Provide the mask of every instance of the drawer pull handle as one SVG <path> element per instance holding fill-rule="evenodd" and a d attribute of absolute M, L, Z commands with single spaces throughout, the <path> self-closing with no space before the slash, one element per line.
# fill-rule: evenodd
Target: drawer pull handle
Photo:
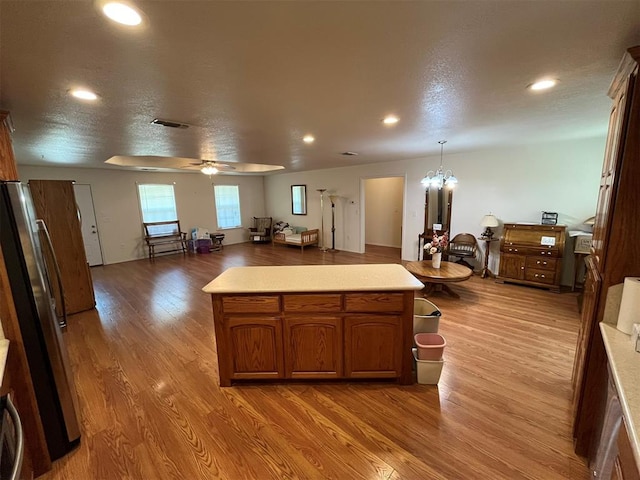
<path fill-rule="evenodd" d="M 517 249 L 513 250 L 516 252 L 519 250 Z"/>
<path fill-rule="evenodd" d="M 522 265 L 521 270 L 524 270 L 525 267 L 523 266 Z"/>
<path fill-rule="evenodd" d="M 546 278 L 545 275 L 546 274 L 535 274 L 535 277 Z"/>

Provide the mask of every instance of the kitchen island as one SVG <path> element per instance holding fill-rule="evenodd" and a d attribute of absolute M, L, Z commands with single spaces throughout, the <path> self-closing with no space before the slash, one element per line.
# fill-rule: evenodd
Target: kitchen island
<path fill-rule="evenodd" d="M 400 264 L 376 265 L 335 265 L 236 267 L 228 269 L 203 288 L 204 292 L 211 294 L 221 386 L 230 386 L 233 380 L 340 379 L 370 379 L 393 378 L 402 384 L 412 384 L 413 302 L 415 292 L 424 286 Z"/>

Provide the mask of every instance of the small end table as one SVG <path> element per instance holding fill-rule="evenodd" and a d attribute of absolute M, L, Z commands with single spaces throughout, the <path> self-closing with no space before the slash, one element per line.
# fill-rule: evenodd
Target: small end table
<path fill-rule="evenodd" d="M 481 275 L 483 279 L 487 277 L 495 278 L 495 274 L 490 271 L 488 267 L 488 261 L 490 252 L 491 242 L 499 241 L 499 239 L 491 237 L 479 237 L 477 239 L 485 242 L 485 246 L 484 265 Z"/>

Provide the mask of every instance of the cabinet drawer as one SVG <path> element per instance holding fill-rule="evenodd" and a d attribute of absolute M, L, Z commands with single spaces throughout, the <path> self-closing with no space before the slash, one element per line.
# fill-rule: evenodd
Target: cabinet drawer
<path fill-rule="evenodd" d="M 401 293 L 366 293 L 358 294 L 354 293 L 345 295 L 345 309 L 349 312 L 402 312 L 404 295 Z"/>
<path fill-rule="evenodd" d="M 551 285 L 555 284 L 555 272 L 547 270 L 531 269 L 527 269 L 525 272 L 525 280 L 529 281 L 542 283 Z"/>
<path fill-rule="evenodd" d="M 545 258 L 541 256 L 540 257 L 528 256 L 526 260 L 526 267 L 529 269 L 548 270 L 555 271 L 557 260 L 554 258 Z"/>
<path fill-rule="evenodd" d="M 542 256 L 546 258 L 552 257 L 559 257 L 560 255 L 559 250 L 555 248 L 543 248 L 531 247 L 516 245 L 506 245 L 500 250 L 504 253 L 521 255 Z"/>
<path fill-rule="evenodd" d="M 222 298 L 223 308 L 225 313 L 279 313 L 279 295 L 253 296 L 226 296 Z"/>
<path fill-rule="evenodd" d="M 342 300 L 342 294 L 310 294 L 308 295 L 302 294 L 296 295 L 283 295 L 284 310 L 288 312 L 337 312 L 341 310 Z"/>

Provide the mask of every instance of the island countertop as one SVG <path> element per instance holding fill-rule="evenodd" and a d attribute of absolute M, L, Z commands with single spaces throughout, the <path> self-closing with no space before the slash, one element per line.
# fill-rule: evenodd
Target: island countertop
<path fill-rule="evenodd" d="M 640 368 L 640 353 L 636 352 L 631 343 L 630 336 L 618 330 L 614 326 L 604 323 L 600 323 L 600 327 L 611 370 L 627 427 L 637 466 L 640 471 L 640 384 L 638 380 L 638 372 Z"/>
<path fill-rule="evenodd" d="M 212 294 L 237 293 L 295 292 L 359 291 L 373 291 L 384 290 L 388 291 L 419 290 L 425 286 L 419 281 L 400 264 L 364 264 L 362 265 L 316 265 L 294 266 L 265 266 L 233 267 L 226 270 L 203 288 L 204 292 Z"/>

